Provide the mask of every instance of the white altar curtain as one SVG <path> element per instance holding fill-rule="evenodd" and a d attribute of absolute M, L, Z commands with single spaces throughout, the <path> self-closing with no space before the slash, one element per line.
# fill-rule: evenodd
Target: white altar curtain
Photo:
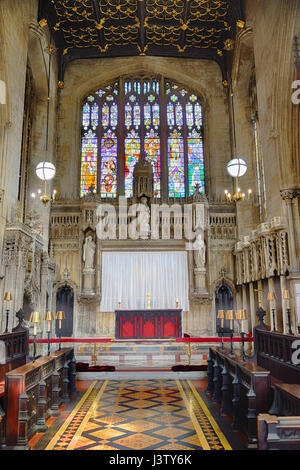
<path fill-rule="evenodd" d="M 111 312 L 118 309 L 118 302 L 121 301 L 121 309 L 143 309 L 147 308 L 147 293 L 151 294 L 150 302 L 153 309 L 175 309 L 177 299 L 179 302 L 179 307 L 185 311 L 189 311 L 187 252 L 102 252 L 102 296 L 100 310 L 102 312 Z"/>

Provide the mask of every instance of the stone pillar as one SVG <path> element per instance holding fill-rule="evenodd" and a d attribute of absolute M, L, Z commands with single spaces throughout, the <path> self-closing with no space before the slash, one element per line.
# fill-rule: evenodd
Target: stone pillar
<path fill-rule="evenodd" d="M 253 282 L 250 282 L 249 286 L 250 300 L 250 308 L 251 326 L 252 332 L 253 334 L 253 329 L 255 326 L 257 321 L 256 318 L 255 300 L 254 291 L 254 287 Z"/>
<path fill-rule="evenodd" d="M 84 268 L 83 271 L 83 293 L 87 295 L 91 295 L 95 294 L 95 269 L 93 268 Z"/>
<path fill-rule="evenodd" d="M 196 294 L 207 293 L 206 286 L 206 269 L 204 268 L 194 268 L 195 280 L 195 292 Z"/>
<path fill-rule="evenodd" d="M 281 195 L 282 199 L 286 202 L 287 210 L 287 214 L 289 229 L 289 248 L 290 272 L 291 274 L 299 272 L 299 261 L 298 261 L 296 245 L 295 234 L 294 218 L 293 211 L 293 200 L 300 195 L 300 188 L 292 188 L 290 189 L 281 190 Z"/>

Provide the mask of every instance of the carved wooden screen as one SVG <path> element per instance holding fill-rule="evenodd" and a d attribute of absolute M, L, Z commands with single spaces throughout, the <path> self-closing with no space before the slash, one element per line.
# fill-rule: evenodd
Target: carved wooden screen
<path fill-rule="evenodd" d="M 232 292 L 229 287 L 225 285 L 220 285 L 216 291 L 215 295 L 216 313 L 216 317 L 218 317 L 218 310 L 233 310 L 233 296 Z M 230 334 L 230 320 L 224 320 L 224 334 Z M 216 318 L 216 330 L 220 337 L 221 319 Z"/>
<path fill-rule="evenodd" d="M 65 315 L 65 320 L 62 320 L 62 324 L 61 335 L 63 337 L 68 337 L 72 336 L 73 332 L 73 322 L 74 300 L 74 291 L 70 286 L 66 285 L 59 288 L 56 295 L 56 311 L 64 311 Z M 58 325 L 58 320 L 56 320 L 56 335 L 58 336 L 59 332 Z"/>

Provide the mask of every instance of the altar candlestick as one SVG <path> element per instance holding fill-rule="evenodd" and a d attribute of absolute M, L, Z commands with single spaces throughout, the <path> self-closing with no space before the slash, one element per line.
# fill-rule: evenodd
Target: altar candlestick
<path fill-rule="evenodd" d="M 149 293 L 145 295 L 147 296 L 146 297 L 148 298 L 148 302 L 147 307 L 149 309 L 151 309 L 150 298 L 151 298 L 151 294 Z"/>

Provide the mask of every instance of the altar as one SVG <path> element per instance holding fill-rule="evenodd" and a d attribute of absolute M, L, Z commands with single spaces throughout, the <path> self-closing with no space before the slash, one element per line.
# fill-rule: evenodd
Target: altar
<path fill-rule="evenodd" d="M 182 337 L 182 309 L 142 309 L 138 310 L 115 310 L 115 339 L 140 339 L 147 338 L 149 339 Z"/>

